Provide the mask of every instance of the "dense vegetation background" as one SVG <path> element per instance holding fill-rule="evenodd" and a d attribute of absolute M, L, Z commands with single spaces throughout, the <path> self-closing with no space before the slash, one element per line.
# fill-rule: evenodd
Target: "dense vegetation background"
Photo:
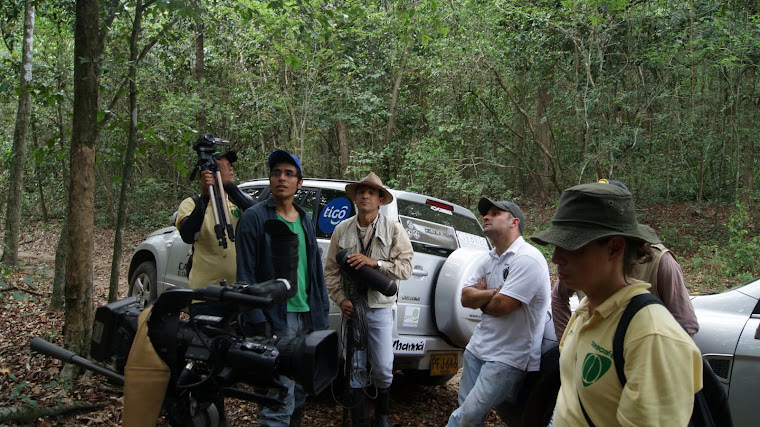
<path fill-rule="evenodd" d="M 687 203 L 700 213 L 703 205 L 718 206 L 709 212 L 728 212 L 730 220 L 713 222 L 714 239 L 691 242 L 674 221 L 659 230 L 669 245 L 708 257 L 726 258 L 732 273 L 745 276 L 760 274 L 756 256 L 760 243 L 754 231 L 757 172 L 754 142 L 760 133 L 760 6 L 756 1 L 680 0 L 446 1 L 433 0 L 371 1 L 281 0 L 253 1 L 102 0 L 99 7 L 104 54 L 100 57 L 99 132 L 95 170 L 95 213 L 98 226 L 116 226 L 119 201 L 127 196 L 126 226 L 148 230 L 163 225 L 182 198 L 198 189 L 188 178 L 197 158 L 191 145 L 202 131 L 228 139 L 242 157 L 235 167 L 238 180 L 263 176 L 267 153 L 278 147 L 298 154 L 309 177 L 357 179 L 374 169 L 391 186 L 437 196 L 473 208 L 481 194 L 552 204 L 565 187 L 605 177 L 621 180 L 633 190 L 639 205 Z M 74 0 L 35 2 L 32 102 L 23 185 L 22 221 L 62 218 L 66 212 L 73 108 Z M 21 75 L 24 1 L 0 2 L 0 130 L 0 200 L 7 201 L 11 166 L 18 160 L 12 146 Z M 121 191 L 122 178 L 133 163 L 133 178 L 127 193 Z M 133 154 L 127 148 L 131 135 L 137 143 Z M 2 202 L 0 219 L 7 216 Z"/>

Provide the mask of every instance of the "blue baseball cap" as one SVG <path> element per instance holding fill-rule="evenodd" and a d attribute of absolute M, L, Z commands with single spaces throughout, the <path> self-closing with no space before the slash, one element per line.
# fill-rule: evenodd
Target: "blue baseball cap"
<path fill-rule="evenodd" d="M 271 169 L 275 164 L 283 162 L 293 164 L 298 169 L 299 175 L 303 175 L 301 164 L 298 158 L 294 155 L 284 150 L 278 149 L 271 153 L 268 159 L 268 164 Z"/>

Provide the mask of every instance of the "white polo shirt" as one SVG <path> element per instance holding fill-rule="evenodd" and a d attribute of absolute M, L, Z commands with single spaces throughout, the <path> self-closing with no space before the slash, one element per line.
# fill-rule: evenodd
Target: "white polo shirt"
<path fill-rule="evenodd" d="M 480 278 L 486 277 L 487 289 L 500 289 L 500 293 L 514 298 L 522 303 L 519 307 L 506 315 L 497 317 L 483 313 L 481 322 L 476 328 L 467 347 L 468 350 L 481 360 L 491 362 L 500 362 L 525 371 L 538 371 L 540 367 L 541 347 L 546 317 L 550 303 L 550 281 L 548 265 L 542 253 L 530 244 L 521 235 L 500 257 L 493 248 L 465 286 L 475 286 Z"/>

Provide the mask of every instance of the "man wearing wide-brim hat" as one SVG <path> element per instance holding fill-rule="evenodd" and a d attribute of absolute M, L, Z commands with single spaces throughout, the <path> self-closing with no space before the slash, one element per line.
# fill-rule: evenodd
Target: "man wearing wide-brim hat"
<path fill-rule="evenodd" d="M 397 295 L 387 296 L 361 283 L 354 283 L 341 269 L 352 268 L 357 270 L 366 266 L 374 268 L 390 279 L 405 280 L 411 276 L 413 251 L 408 235 L 399 222 L 379 213 L 379 207 L 393 201 L 393 196 L 383 185 L 381 180 L 373 171 L 359 182 L 347 184 L 345 188 L 346 194 L 356 205 L 356 215 L 340 223 L 332 234 L 324 269 L 325 279 L 330 298 L 340 307 L 342 315 L 350 325 L 366 325 L 363 330 L 357 326 L 348 332 L 348 336 L 359 336 L 367 339 L 367 350 L 358 350 L 353 354 L 350 384 L 352 426 L 369 425 L 367 396 L 377 396 L 375 415 L 377 426 L 390 426 L 389 415 L 389 390 L 393 377 L 393 309 Z M 341 266 L 336 259 L 338 252 L 345 249 L 350 253 L 345 263 Z"/>
<path fill-rule="evenodd" d="M 694 342 L 663 305 L 653 304 L 641 308 L 628 325 L 622 349 L 625 381 L 621 384 L 613 357 L 618 358 L 618 350 L 613 350 L 613 338 L 624 311 L 633 298 L 648 292 L 649 284 L 635 280 L 630 275 L 631 267 L 649 252 L 648 244 L 660 242 L 652 229 L 637 222 L 631 193 L 616 186 L 602 183 L 577 185 L 563 192 L 550 227 L 531 238 L 538 244 L 556 246 L 551 261 L 557 265 L 557 277 L 570 288 L 587 294 L 570 319 L 560 342 L 560 373 L 561 383 L 553 418 L 553 426 L 602 425 L 688 425 L 694 405 L 694 394 L 702 388 L 702 362 L 700 353 Z"/>

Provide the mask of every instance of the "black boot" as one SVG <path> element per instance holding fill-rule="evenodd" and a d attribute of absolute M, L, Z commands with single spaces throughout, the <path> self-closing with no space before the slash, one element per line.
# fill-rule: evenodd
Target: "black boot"
<path fill-rule="evenodd" d="M 352 421 L 351 425 L 355 427 L 368 427 L 369 423 L 368 404 L 366 395 L 363 388 L 352 388 L 350 391 L 352 405 L 351 408 L 351 417 Z"/>
<path fill-rule="evenodd" d="M 378 393 L 376 402 L 375 415 L 376 425 L 379 427 L 391 427 L 392 425 L 389 419 L 389 389 L 387 388 L 385 389 L 378 389 Z"/>
<path fill-rule="evenodd" d="M 302 408 L 304 407 L 297 407 L 299 408 L 294 408 L 293 414 L 291 415 L 289 425 L 291 427 L 301 427 L 302 413 L 303 413 Z"/>

